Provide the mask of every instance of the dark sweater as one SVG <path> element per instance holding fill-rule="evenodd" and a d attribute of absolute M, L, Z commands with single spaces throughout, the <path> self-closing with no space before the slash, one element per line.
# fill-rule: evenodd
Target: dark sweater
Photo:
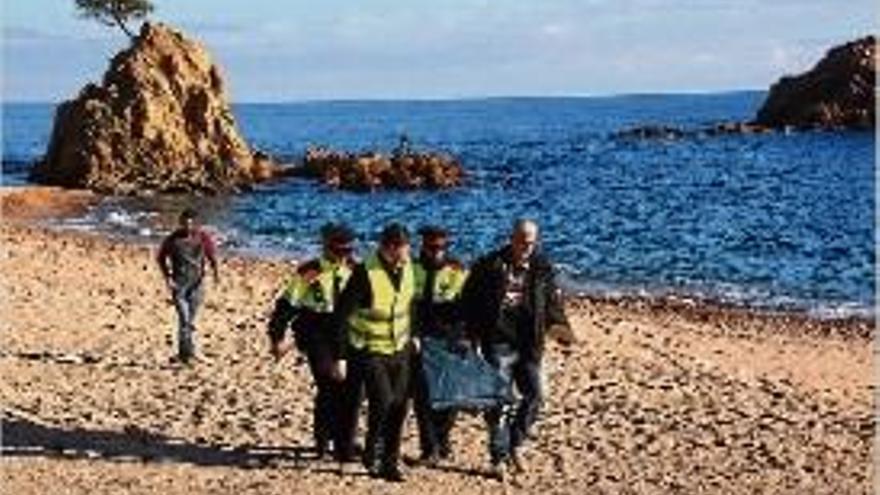
<path fill-rule="evenodd" d="M 506 287 L 507 266 L 512 262 L 511 248 L 507 246 L 482 257 L 476 261 L 462 291 L 461 308 L 466 330 L 471 337 L 485 346 L 501 342 L 510 344 L 527 357 L 538 358 L 543 354 L 545 331 L 550 325 L 559 324 L 569 326 L 564 312 L 560 293 L 555 282 L 555 272 L 549 260 L 540 253 L 535 253 L 529 258 L 522 303 L 513 319 L 503 317 L 503 300 Z"/>
<path fill-rule="evenodd" d="M 157 255 L 157 260 L 164 276 L 170 277 L 178 287 L 190 287 L 200 283 L 204 275 L 206 260 L 216 265 L 216 248 L 210 236 L 202 230 L 196 229 L 191 233 L 179 228 L 164 239 Z"/>

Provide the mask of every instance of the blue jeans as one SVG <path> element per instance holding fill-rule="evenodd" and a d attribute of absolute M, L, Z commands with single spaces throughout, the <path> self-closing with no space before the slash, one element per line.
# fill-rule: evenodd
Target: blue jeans
<path fill-rule="evenodd" d="M 178 356 L 185 359 L 194 356 L 196 348 L 195 343 L 195 328 L 194 323 L 198 309 L 202 301 L 203 292 L 201 283 L 197 283 L 193 285 L 177 288 L 173 291 L 172 296 L 175 308 L 178 318 L 178 330 L 177 334 L 178 352 Z"/>
<path fill-rule="evenodd" d="M 488 363 L 496 369 L 511 387 L 515 386 L 521 397 L 518 403 L 488 410 L 485 416 L 489 432 L 489 449 L 492 462 L 497 463 L 507 460 L 530 435 L 531 429 L 537 419 L 543 400 L 543 393 L 541 379 L 541 358 L 525 358 L 510 344 L 494 344 L 484 348 L 484 355 Z"/>

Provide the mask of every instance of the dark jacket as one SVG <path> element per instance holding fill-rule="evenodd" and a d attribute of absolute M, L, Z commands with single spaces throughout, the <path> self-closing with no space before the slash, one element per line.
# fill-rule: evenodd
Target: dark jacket
<path fill-rule="evenodd" d="M 466 330 L 470 336 L 484 346 L 496 340 L 497 325 L 501 314 L 506 281 L 506 266 L 510 264 L 512 259 L 510 246 L 506 246 L 480 258 L 474 264 L 462 292 L 461 305 Z M 539 358 L 543 352 L 545 334 L 548 327 L 556 324 L 569 326 L 564 310 L 560 293 L 555 282 L 555 271 L 548 259 L 539 253 L 534 253 L 529 262 L 529 268 L 526 274 L 525 290 L 521 325 L 514 344 L 521 353 L 532 358 Z"/>
<path fill-rule="evenodd" d="M 268 326 L 268 334 L 271 342 L 276 344 L 282 340 L 288 329 L 293 331 L 294 340 L 298 349 L 305 352 L 312 350 L 317 346 L 331 346 L 335 344 L 335 338 L 333 326 L 333 313 L 324 313 L 315 311 L 307 307 L 294 306 L 285 294 L 276 299 Z M 297 270 L 297 275 L 302 277 L 311 272 L 318 272 L 322 269 L 320 260 L 316 259 L 300 265 Z"/>
<path fill-rule="evenodd" d="M 197 228 L 191 233 L 179 228 L 164 239 L 157 254 L 157 261 L 162 272 L 166 278 L 170 277 L 178 287 L 191 287 L 200 283 L 204 275 L 206 261 L 210 262 L 216 269 L 217 262 L 215 245 L 210 235 L 206 232 Z"/>
<path fill-rule="evenodd" d="M 454 340 L 461 338 L 461 320 L 459 303 L 460 291 L 453 300 L 433 301 L 429 294 L 433 293 L 438 272 L 448 267 L 462 272 L 464 268 L 459 260 L 452 258 L 446 258 L 438 267 L 421 257 L 417 262 L 425 272 L 424 286 L 418 288 L 425 292 L 421 294 L 416 294 L 416 299 L 414 304 L 413 335 L 417 337 L 430 337 Z"/>

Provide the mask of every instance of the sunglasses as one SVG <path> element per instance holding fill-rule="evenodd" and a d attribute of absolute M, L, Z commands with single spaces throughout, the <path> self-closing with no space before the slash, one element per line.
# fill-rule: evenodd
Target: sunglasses
<path fill-rule="evenodd" d="M 435 243 L 433 244 L 426 244 L 424 247 L 425 250 L 430 251 L 439 251 L 447 249 L 448 245 L 447 243 Z"/>
<path fill-rule="evenodd" d="M 330 251 L 336 254 L 351 254 L 354 250 L 353 246 L 346 244 L 340 245 L 333 245 L 329 246 Z"/>

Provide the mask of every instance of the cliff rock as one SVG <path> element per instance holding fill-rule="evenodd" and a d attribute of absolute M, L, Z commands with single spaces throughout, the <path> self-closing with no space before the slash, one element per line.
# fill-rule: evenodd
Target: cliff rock
<path fill-rule="evenodd" d="M 875 36 L 869 36 L 831 49 L 815 67 L 802 75 L 784 77 L 772 86 L 766 100 L 757 115 L 756 124 L 774 127 L 792 126 L 802 128 L 873 128 L 875 124 L 875 74 L 877 55 Z"/>
<path fill-rule="evenodd" d="M 50 142 L 45 157 L 32 168 L 32 178 L 41 183 L 121 194 L 141 194 L 149 192 L 185 192 L 212 193 L 234 190 L 271 177 L 280 170 L 265 154 L 252 151 L 239 133 L 227 99 L 225 82 L 205 48 L 166 25 L 145 23 L 130 47 L 113 57 L 100 85 L 88 83 L 74 100 L 64 102 L 57 108 Z"/>

